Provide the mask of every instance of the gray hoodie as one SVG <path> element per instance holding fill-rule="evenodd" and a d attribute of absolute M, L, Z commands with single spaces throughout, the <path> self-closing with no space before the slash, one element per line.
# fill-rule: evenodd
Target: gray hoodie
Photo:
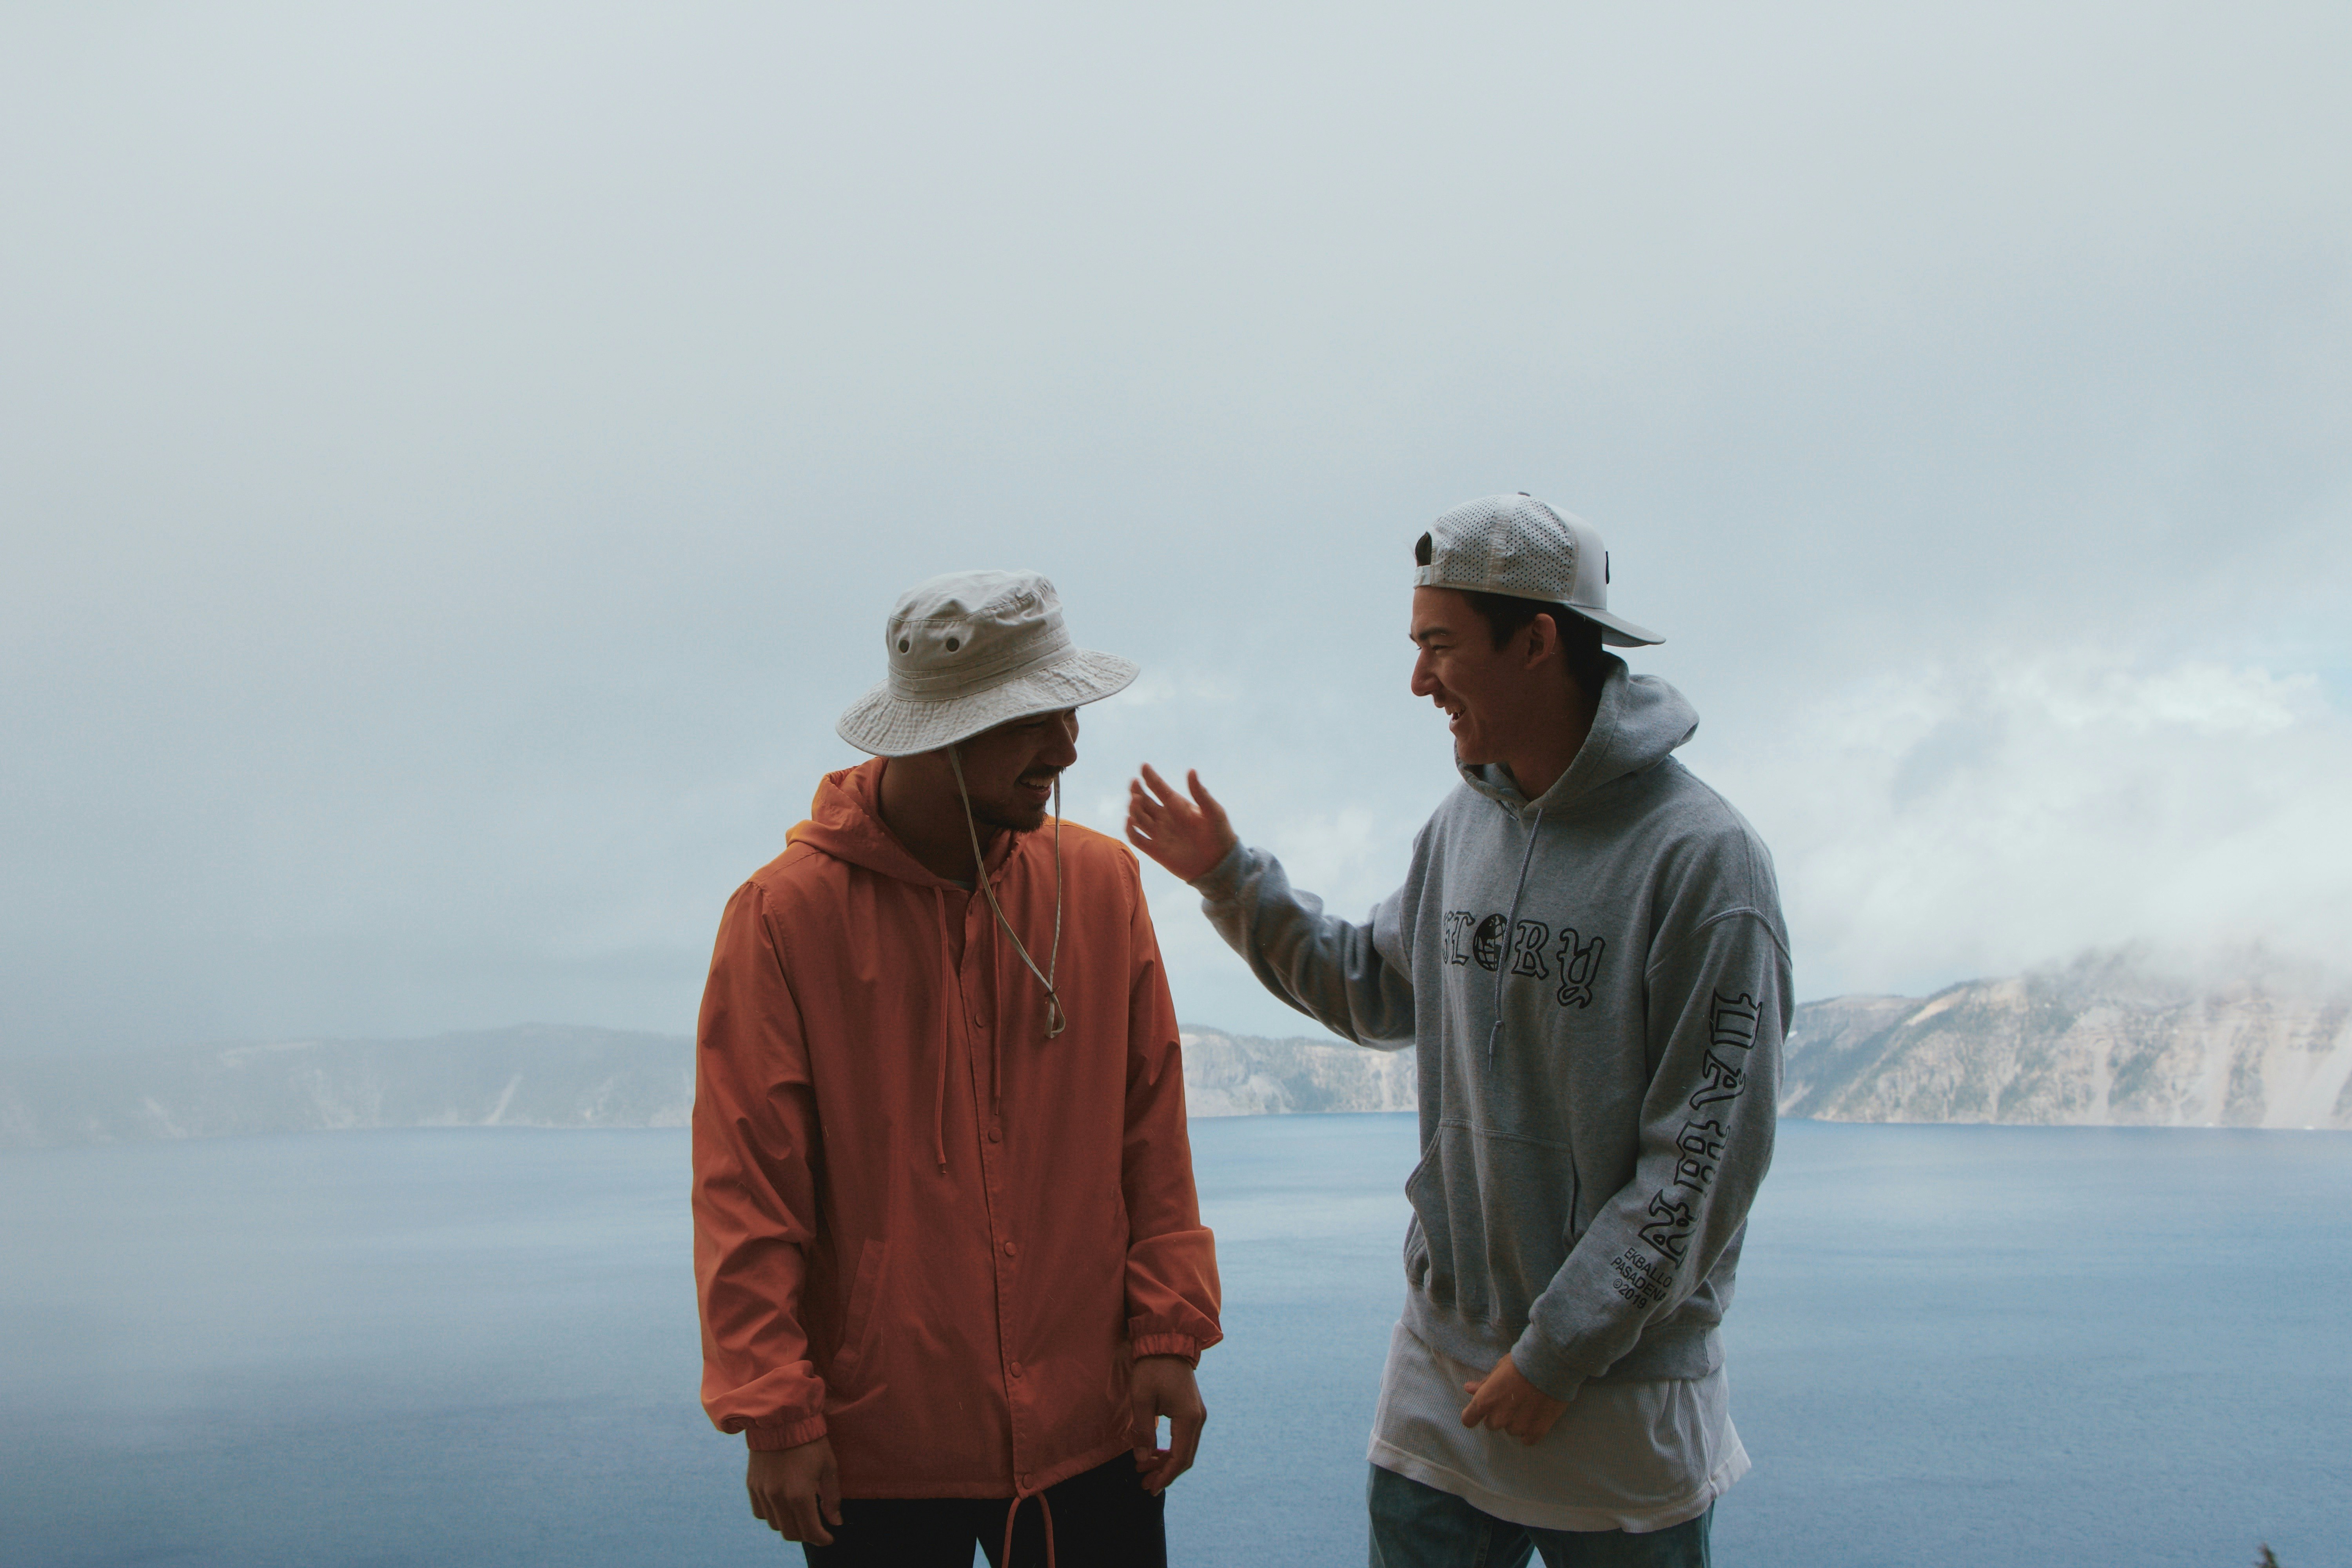
<path fill-rule="evenodd" d="M 1780 1044 L 1790 1012 L 1789 955 L 1769 852 L 1739 814 L 1669 755 L 1696 731 L 1696 714 L 1678 691 L 1612 658 L 1593 728 L 1568 771 L 1538 800 L 1527 802 L 1499 767 L 1471 767 L 1416 837 L 1407 880 L 1359 926 L 1325 915 L 1316 897 L 1293 890 L 1272 856 L 1239 846 L 1195 884 L 1212 921 L 1270 989 L 1343 1037 L 1382 1048 L 1417 1046 L 1422 1159 L 1405 1185 L 1415 1214 L 1405 1242 L 1406 1325 L 1433 1347 L 1470 1365 L 1492 1365 L 1506 1351 L 1536 1387 L 1564 1399 L 1585 1379 L 1698 1378 L 1721 1364 L 1718 1322 L 1730 1301 L 1746 1215 L 1772 1151 Z"/>

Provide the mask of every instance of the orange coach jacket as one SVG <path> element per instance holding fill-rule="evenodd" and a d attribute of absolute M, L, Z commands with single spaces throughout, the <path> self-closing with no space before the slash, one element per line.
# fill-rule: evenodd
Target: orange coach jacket
<path fill-rule="evenodd" d="M 1129 1369 L 1136 1355 L 1196 1355 L 1221 1337 L 1213 1239 L 1199 1220 L 1186 1130 L 1178 1030 L 1133 856 L 1115 839 L 1065 823 L 1060 831 L 1064 903 L 1057 987 L 1070 1022 L 1048 1041 L 1045 994 L 996 928 L 985 899 L 927 872 L 882 825 L 875 803 L 879 762 L 828 775 L 783 853 L 736 892 L 723 916 L 700 1015 L 693 1120 L 695 1252 L 704 1349 L 703 1404 L 715 1424 L 761 1449 L 831 1436 L 845 1497 L 1023 1497 L 1131 1449 Z M 1053 942 L 1055 868 L 1052 828 L 998 837 L 986 868 L 1004 911 L 1043 967 Z"/>

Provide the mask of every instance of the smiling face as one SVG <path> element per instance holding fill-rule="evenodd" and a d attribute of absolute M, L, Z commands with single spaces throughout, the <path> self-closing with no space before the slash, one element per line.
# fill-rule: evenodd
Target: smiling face
<path fill-rule="evenodd" d="M 1549 616 L 1541 616 L 1496 646 L 1489 623 L 1460 591 L 1420 586 L 1413 590 L 1411 637 L 1419 649 L 1410 688 L 1416 696 L 1429 697 L 1448 717 L 1457 763 L 1464 766 L 1510 762 L 1535 733 L 1559 729 L 1564 697 L 1573 687 L 1564 675 Z"/>
<path fill-rule="evenodd" d="M 1064 710 L 1001 724 L 961 743 L 958 749 L 974 819 L 982 826 L 1032 832 L 1044 825 L 1056 776 L 1076 760 L 1077 716 L 1075 710 Z"/>

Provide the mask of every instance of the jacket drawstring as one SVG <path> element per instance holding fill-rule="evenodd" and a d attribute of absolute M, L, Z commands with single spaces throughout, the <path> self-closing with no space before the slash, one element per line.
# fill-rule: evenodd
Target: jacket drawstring
<path fill-rule="evenodd" d="M 1008 1510 L 1002 1554 L 999 1561 L 1010 1568 L 1014 1523 L 1023 1502 L 1029 1497 L 1035 1497 L 1044 1514 L 1046 1568 L 1055 1568 L 1055 1534 L 1049 1500 L 1043 1490 L 1026 1494 L 1016 1492 Z"/>
<path fill-rule="evenodd" d="M 1502 1027 L 1506 981 L 1517 924 L 1517 916 L 1524 891 L 1543 814 L 1538 807 L 1528 828 L 1528 842 L 1502 936 L 1503 950 L 1496 962 L 1494 998 L 1495 1016 L 1488 1040 L 1486 1068 L 1490 1079 L 1493 1070 L 1495 1048 Z"/>
<path fill-rule="evenodd" d="M 1059 775 L 1055 775 L 1053 787 L 1054 825 L 1053 846 L 1055 878 L 1055 925 L 1048 965 L 1041 971 L 1003 911 L 988 875 L 958 751 L 951 745 L 947 752 L 964 807 L 974 859 L 975 880 L 989 904 L 996 922 L 1012 942 L 1015 952 L 1046 993 L 1049 1041 L 1066 1028 L 1067 1019 L 1055 984 L 1063 916 L 1063 879 L 1059 843 Z"/>
<path fill-rule="evenodd" d="M 944 1145 L 944 1108 L 954 1041 L 954 1009 L 942 1007 L 940 1066 L 935 1099 L 934 1134 L 936 1157 L 939 1172 L 943 1174 L 949 1170 Z M 943 972 L 952 983 L 956 976 L 950 937 L 944 889 L 934 888 Z"/>

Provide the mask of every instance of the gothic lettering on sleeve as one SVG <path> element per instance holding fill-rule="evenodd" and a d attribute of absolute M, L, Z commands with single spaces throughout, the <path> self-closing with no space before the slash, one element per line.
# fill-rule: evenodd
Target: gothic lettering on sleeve
<path fill-rule="evenodd" d="M 1675 1144 L 1682 1154 L 1677 1163 L 1675 1184 L 1703 1193 L 1711 1182 L 1724 1146 L 1725 1135 L 1718 1121 L 1686 1121 Z"/>
<path fill-rule="evenodd" d="M 1666 1258 L 1678 1260 L 1684 1257 L 1689 1236 L 1696 1223 L 1695 1212 L 1690 1205 L 1660 1193 L 1652 1198 L 1647 1213 L 1654 1218 L 1642 1227 L 1640 1234 L 1643 1241 Z"/>
<path fill-rule="evenodd" d="M 1670 1278 L 1684 1257 L 1698 1210 L 1718 1171 L 1727 1138 L 1728 1111 L 1706 1112 L 1706 1108 L 1735 1100 L 1743 1089 L 1745 1074 L 1741 1062 L 1757 1039 L 1760 1009 L 1751 992 L 1730 994 L 1713 990 L 1708 1016 L 1707 1041 L 1699 1063 L 1701 1081 L 1685 1100 L 1690 1111 L 1674 1140 L 1675 1167 L 1672 1183 L 1653 1196 L 1639 1237 L 1657 1254 L 1657 1262 L 1642 1269 L 1620 1268 L 1619 1295 L 1646 1309 L 1654 1299 L 1646 1286 Z M 1663 1300 L 1665 1293 L 1661 1287 L 1654 1298 Z"/>
<path fill-rule="evenodd" d="M 1710 1050 L 1700 1064 L 1705 1082 L 1690 1097 L 1687 1102 L 1690 1108 L 1696 1110 L 1707 1105 L 1731 1100 L 1739 1094 L 1744 1077 L 1739 1068 L 1724 1060 Z"/>
<path fill-rule="evenodd" d="M 1744 992 L 1734 997 L 1727 997 L 1720 990 L 1713 993 L 1714 1005 L 1710 1019 L 1710 1045 L 1718 1047 L 1735 1047 L 1743 1051 L 1751 1048 L 1755 1041 L 1760 1009 L 1751 995 Z"/>

